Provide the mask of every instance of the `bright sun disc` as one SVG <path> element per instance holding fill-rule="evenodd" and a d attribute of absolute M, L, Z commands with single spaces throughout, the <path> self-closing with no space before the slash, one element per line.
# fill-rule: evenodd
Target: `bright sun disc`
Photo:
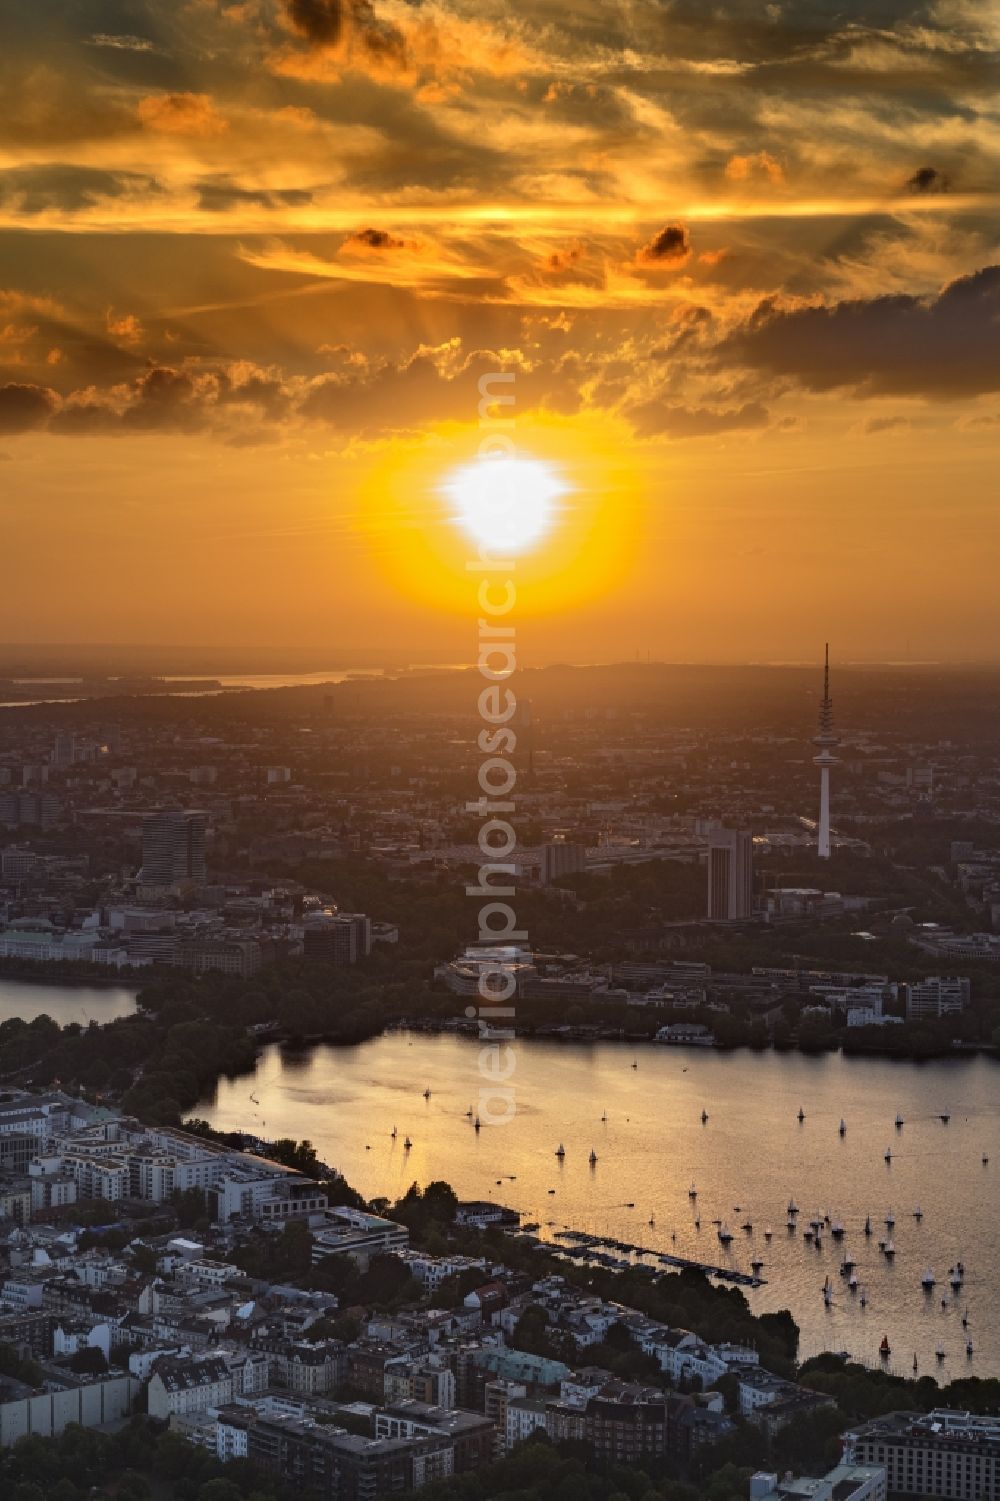
<path fill-rule="evenodd" d="M 456 470 L 444 485 L 444 491 L 454 505 L 453 519 L 479 543 L 493 550 L 516 554 L 530 549 L 549 531 L 557 511 L 555 503 L 566 487 L 553 467 L 543 461 L 516 457 L 498 456 L 481 458 Z"/>

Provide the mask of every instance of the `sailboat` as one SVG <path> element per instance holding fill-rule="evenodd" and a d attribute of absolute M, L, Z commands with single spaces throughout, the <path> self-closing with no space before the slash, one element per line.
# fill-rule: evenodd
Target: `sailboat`
<path fill-rule="evenodd" d="M 893 1240 L 889 1238 L 884 1247 L 884 1254 L 887 1260 L 893 1260 L 895 1253 L 895 1248 Z"/>
<path fill-rule="evenodd" d="M 701 1113 L 701 1118 L 702 1124 L 705 1124 L 709 1118 L 707 1110 L 703 1109 Z"/>
<path fill-rule="evenodd" d="M 466 1112 L 466 1118 L 472 1119 L 474 1115 L 474 1109 L 471 1105 Z"/>
<path fill-rule="evenodd" d="M 967 1358 L 971 1359 L 974 1353 L 973 1341 L 969 1338 L 966 1343 L 966 1352 Z"/>
<path fill-rule="evenodd" d="M 391 1135 L 391 1139 L 395 1140 L 398 1134 L 396 1126 L 394 1125 L 390 1134 Z"/>
<path fill-rule="evenodd" d="M 867 1291 L 866 1287 L 862 1286 L 859 1292 L 859 1300 L 861 1308 L 865 1308 L 867 1304 Z"/>
<path fill-rule="evenodd" d="M 805 1122 L 803 1121 L 806 1119 L 804 1109 L 800 1106 L 797 1116 L 799 1123 Z"/>
<path fill-rule="evenodd" d="M 916 1221 L 921 1221 L 923 1216 L 922 1206 L 916 1205 L 913 1211 L 913 1216 Z"/>
<path fill-rule="evenodd" d="M 944 1347 L 939 1344 L 936 1348 L 935 1354 L 938 1362 L 940 1363 L 944 1361 L 946 1353 Z"/>
<path fill-rule="evenodd" d="M 922 1286 L 926 1291 L 932 1290 L 936 1284 L 936 1279 L 932 1269 L 927 1267 L 920 1282 Z"/>
<path fill-rule="evenodd" d="M 733 1239 L 732 1231 L 724 1224 L 721 1224 L 717 1232 L 718 1241 L 725 1245 L 729 1244 Z"/>
<path fill-rule="evenodd" d="M 596 1165 L 598 1161 L 598 1157 L 595 1150 L 592 1149 L 589 1156 L 589 1162 L 591 1166 Z"/>
<path fill-rule="evenodd" d="M 413 1144 L 411 1140 L 408 1135 L 404 1139 L 404 1144 L 403 1142 L 404 1149 L 408 1150 L 411 1149 Z"/>
<path fill-rule="evenodd" d="M 827 1277 L 822 1290 L 824 1302 L 828 1307 L 832 1300 L 832 1289 L 829 1277 Z"/>
<path fill-rule="evenodd" d="M 841 1137 L 845 1137 L 847 1129 L 846 1122 L 842 1117 L 839 1124 L 839 1133 Z"/>
<path fill-rule="evenodd" d="M 901 1129 L 904 1124 L 904 1119 L 898 1111 L 895 1117 L 895 1125 L 897 1129 Z"/>
<path fill-rule="evenodd" d="M 870 1216 L 866 1214 L 866 1218 L 863 1232 L 866 1237 L 869 1237 L 873 1234 Z"/>
<path fill-rule="evenodd" d="M 423 1097 L 428 1101 L 431 1097 L 431 1091 L 428 1086 L 423 1093 Z"/>
<path fill-rule="evenodd" d="M 477 1113 L 474 1119 L 473 1123 L 474 1129 L 477 1133 L 482 1129 L 482 1123 L 480 1118 Z"/>
<path fill-rule="evenodd" d="M 883 1361 L 888 1360 L 891 1354 L 891 1347 L 887 1335 L 884 1335 L 879 1348 L 880 1357 Z"/>
<path fill-rule="evenodd" d="M 891 1164 L 892 1158 L 892 1151 L 891 1146 L 887 1146 L 884 1155 L 884 1159 L 886 1163 Z"/>
<path fill-rule="evenodd" d="M 566 1153 L 564 1145 L 560 1143 L 555 1152 L 556 1157 L 561 1159 L 565 1157 Z"/>
<path fill-rule="evenodd" d="M 688 1191 L 688 1197 L 692 1200 L 696 1199 L 698 1191 L 696 1185 L 692 1183 Z"/>

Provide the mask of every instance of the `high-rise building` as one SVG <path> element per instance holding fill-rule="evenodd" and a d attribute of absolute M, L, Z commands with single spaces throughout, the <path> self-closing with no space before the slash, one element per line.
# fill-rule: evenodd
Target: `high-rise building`
<path fill-rule="evenodd" d="M 817 853 L 820 858 L 829 858 L 831 851 L 830 828 L 830 768 L 839 762 L 834 752 L 840 741 L 833 728 L 833 711 L 829 688 L 829 648 L 828 642 L 825 649 L 824 690 L 818 716 L 819 730 L 812 742 L 820 749 L 813 762 L 820 768 L 820 808 L 817 838 Z"/>
<path fill-rule="evenodd" d="M 710 919 L 734 920 L 750 918 L 753 910 L 753 840 L 750 832 L 717 828 L 709 837 L 708 860 L 708 903 L 707 914 Z"/>
<path fill-rule="evenodd" d="M 0 824 L 15 827 L 22 825 L 31 825 L 46 829 L 58 822 L 62 814 L 62 806 L 56 797 L 46 792 L 17 791 L 0 794 Z"/>
<path fill-rule="evenodd" d="M 541 883 L 546 885 L 563 876 L 582 873 L 585 869 L 586 859 L 586 849 L 583 845 L 560 839 L 544 845 L 542 849 L 541 874 Z"/>
<path fill-rule="evenodd" d="M 141 880 L 144 885 L 169 886 L 186 882 L 203 883 L 206 875 L 206 860 L 205 855 L 207 820 L 204 813 L 187 810 L 152 813 L 144 820 L 142 834 L 142 863 Z"/>
<path fill-rule="evenodd" d="M 56 734 L 51 755 L 51 764 L 60 767 L 72 766 L 76 760 L 76 744 L 75 737 L 72 733 L 61 731 Z"/>

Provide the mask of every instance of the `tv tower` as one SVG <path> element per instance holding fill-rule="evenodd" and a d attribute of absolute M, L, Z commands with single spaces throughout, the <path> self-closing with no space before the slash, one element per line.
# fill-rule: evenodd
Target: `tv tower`
<path fill-rule="evenodd" d="M 841 743 L 833 728 L 833 710 L 829 687 L 829 646 L 827 642 L 825 650 L 824 679 L 824 690 L 818 716 L 819 732 L 812 741 L 820 750 L 814 758 L 814 764 L 820 767 L 820 811 L 818 829 L 817 853 L 820 858 L 828 859 L 831 853 L 830 830 L 830 795 L 829 788 L 830 768 L 838 763 L 838 757 L 832 752 Z"/>

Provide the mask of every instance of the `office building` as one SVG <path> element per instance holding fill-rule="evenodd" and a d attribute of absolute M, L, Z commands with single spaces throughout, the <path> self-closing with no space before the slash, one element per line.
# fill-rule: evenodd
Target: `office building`
<path fill-rule="evenodd" d="M 371 954 L 372 932 L 370 919 L 363 914 L 334 913 L 327 911 L 313 914 L 307 917 L 303 925 L 303 955 L 308 960 L 336 965 L 350 965 Z"/>
<path fill-rule="evenodd" d="M 76 742 L 73 734 L 64 731 L 56 734 L 50 759 L 53 766 L 64 767 L 73 765 L 76 760 Z"/>
<path fill-rule="evenodd" d="M 18 791 L 0 795 L 0 823 L 10 827 L 27 825 L 47 829 L 59 821 L 62 811 L 61 804 L 55 796 L 46 792 L 34 792 Z"/>
<path fill-rule="evenodd" d="M 167 887 L 187 882 L 204 883 L 206 871 L 205 851 L 207 820 L 203 813 L 192 811 L 164 811 L 149 815 L 144 821 L 142 833 L 142 863 L 141 880 L 144 885 Z"/>
<path fill-rule="evenodd" d="M 959 1014 L 968 1007 L 970 999 L 970 979 L 965 976 L 939 977 L 935 975 L 906 985 L 906 1015 L 908 1020 L 919 1020 Z"/>
<path fill-rule="evenodd" d="M 547 885 L 565 876 L 579 874 L 585 870 L 586 860 L 586 849 L 583 845 L 560 839 L 543 845 L 541 856 L 541 868 L 540 875 L 542 884 Z"/>
<path fill-rule="evenodd" d="M 708 853 L 708 918 L 720 920 L 736 920 L 750 918 L 753 908 L 753 841 L 750 832 L 720 829 L 710 835 Z"/>
<path fill-rule="evenodd" d="M 884 1466 L 850 1465 L 840 1464 L 822 1478 L 786 1475 L 781 1480 L 776 1473 L 758 1472 L 752 1476 L 750 1484 L 750 1501 L 887 1501 L 887 1478 Z"/>

